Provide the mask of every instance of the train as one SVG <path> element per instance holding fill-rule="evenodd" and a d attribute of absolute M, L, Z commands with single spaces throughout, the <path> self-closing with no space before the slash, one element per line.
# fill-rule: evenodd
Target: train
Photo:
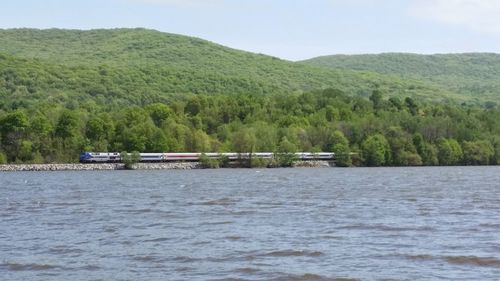
<path fill-rule="evenodd" d="M 268 152 L 244 153 L 227 152 L 225 153 L 212 153 L 139 153 L 140 157 L 139 162 L 168 162 L 191 161 L 199 161 L 202 156 L 215 159 L 225 157 L 230 161 L 236 161 L 242 159 L 247 159 L 251 157 L 266 159 L 270 159 L 274 157 L 276 153 Z M 122 162 L 122 158 L 119 152 L 82 152 L 79 159 L 81 163 L 117 163 Z M 329 152 L 320 152 L 316 153 L 310 152 L 296 152 L 295 156 L 297 160 L 334 160 L 336 154 Z"/>

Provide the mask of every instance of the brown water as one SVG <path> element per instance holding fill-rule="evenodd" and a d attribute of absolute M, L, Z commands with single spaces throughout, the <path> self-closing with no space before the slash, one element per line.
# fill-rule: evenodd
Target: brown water
<path fill-rule="evenodd" d="M 238 169 L 171 171 L 47 172 L 26 172 L 0 173 L 0 280 L 500 280 L 500 167 L 447 167 L 439 168 L 273 169 Z"/>

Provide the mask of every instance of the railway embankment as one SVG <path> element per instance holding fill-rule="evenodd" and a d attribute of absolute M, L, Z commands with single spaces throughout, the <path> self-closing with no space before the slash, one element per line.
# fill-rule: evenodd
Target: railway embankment
<path fill-rule="evenodd" d="M 102 163 L 84 164 L 76 163 L 74 164 L 12 164 L 0 165 L 0 171 L 88 171 L 123 170 L 125 169 L 125 165 L 121 163 Z M 179 169 L 192 169 L 201 168 L 201 165 L 197 162 L 179 162 L 177 163 L 139 163 L 133 164 L 132 168 L 138 170 L 156 170 Z"/>
<path fill-rule="evenodd" d="M 72 164 L 8 164 L 0 165 L 0 172 L 17 171 L 95 171 L 118 170 L 126 170 L 125 165 L 121 163 L 88 163 L 84 164 L 78 163 Z M 136 163 L 132 165 L 132 169 L 137 170 L 178 170 L 201 169 L 205 167 L 199 162 L 169 162 L 167 163 Z M 299 168 L 299 167 L 322 168 L 331 167 L 335 165 L 331 162 L 325 161 L 298 161 L 292 166 Z M 236 164 L 232 167 L 238 167 Z"/>

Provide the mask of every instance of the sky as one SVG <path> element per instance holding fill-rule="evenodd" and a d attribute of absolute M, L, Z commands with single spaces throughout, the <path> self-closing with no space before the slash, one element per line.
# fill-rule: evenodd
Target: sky
<path fill-rule="evenodd" d="M 488 52 L 500 53 L 500 0 L 1 0 L 0 5 L 0 28 L 57 28 L 84 29 L 130 27 L 143 27 L 166 32 L 198 37 L 233 48 L 270 55 L 289 60 L 300 60 L 323 55 L 395 52 L 405 52 L 429 54 L 435 53 Z"/>

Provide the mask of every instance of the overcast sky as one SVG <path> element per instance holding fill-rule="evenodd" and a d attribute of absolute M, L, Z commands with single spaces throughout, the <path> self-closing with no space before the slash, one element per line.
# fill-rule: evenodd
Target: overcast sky
<path fill-rule="evenodd" d="M 276 56 L 285 59 L 296 60 L 331 54 L 348 54 L 394 52 L 433 53 L 468 52 L 500 52 L 500 0 L 1 0 L 0 5 L 0 28 L 15 28 L 19 27 L 84 29 L 122 27 L 144 27 L 167 32 L 200 37 L 229 47 Z"/>

